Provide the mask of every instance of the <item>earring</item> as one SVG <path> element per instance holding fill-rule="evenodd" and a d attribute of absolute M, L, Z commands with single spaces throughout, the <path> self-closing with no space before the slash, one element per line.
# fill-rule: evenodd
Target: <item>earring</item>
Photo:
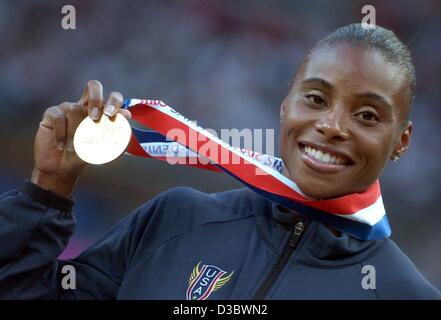
<path fill-rule="evenodd" d="M 391 158 L 391 159 L 393 162 L 397 162 L 398 161 L 400 157 L 396 155 L 392 155 Z"/>

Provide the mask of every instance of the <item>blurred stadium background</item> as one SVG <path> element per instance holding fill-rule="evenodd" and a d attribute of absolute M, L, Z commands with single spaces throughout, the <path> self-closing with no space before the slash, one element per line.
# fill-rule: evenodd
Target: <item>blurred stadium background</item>
<path fill-rule="evenodd" d="M 44 110 L 49 106 L 78 99 L 87 80 L 98 79 L 103 82 L 106 94 L 113 90 L 120 90 L 125 97 L 154 98 L 163 100 L 203 126 L 213 128 L 274 128 L 278 137 L 278 108 L 287 91 L 287 86 L 300 61 L 314 43 L 338 27 L 362 20 L 361 7 L 367 3 L 376 6 L 377 24 L 393 29 L 405 43 L 410 45 L 417 71 L 418 90 L 413 112 L 414 134 L 410 150 L 397 164 L 389 165 L 382 178 L 382 188 L 393 231 L 392 237 L 434 285 L 441 289 L 441 215 L 437 204 L 441 197 L 441 141 L 439 133 L 441 86 L 441 1 L 412 1 L 267 1 L 263 0 L 245 1 L 48 1 L 0 1 L 0 193 L 21 186 L 23 180 L 29 176 L 33 165 L 33 138 Z M 90 167 L 82 177 L 75 193 L 78 227 L 63 257 L 73 257 L 129 212 L 160 192 L 178 185 L 188 185 L 210 193 L 241 186 L 228 176 L 185 167 L 171 166 L 162 162 L 125 156 L 105 166 Z M 77 30 L 62 30 L 61 25 L 61 7 L 66 4 L 74 4 L 77 14 Z"/>

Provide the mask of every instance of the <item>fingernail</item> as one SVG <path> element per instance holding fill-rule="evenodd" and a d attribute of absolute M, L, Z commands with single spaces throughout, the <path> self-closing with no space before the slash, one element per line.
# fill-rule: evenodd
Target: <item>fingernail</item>
<path fill-rule="evenodd" d="M 94 120 L 98 120 L 99 118 L 99 109 L 96 107 L 94 107 L 91 112 L 91 118 Z"/>
<path fill-rule="evenodd" d="M 74 152 L 75 150 L 73 144 L 68 144 L 67 149 L 69 152 Z"/>
<path fill-rule="evenodd" d="M 115 110 L 116 109 L 114 105 L 109 105 L 105 107 L 104 113 L 108 116 L 112 116 Z"/>
<path fill-rule="evenodd" d="M 60 150 L 64 150 L 65 144 L 62 142 L 58 142 L 57 144 L 57 148 Z"/>

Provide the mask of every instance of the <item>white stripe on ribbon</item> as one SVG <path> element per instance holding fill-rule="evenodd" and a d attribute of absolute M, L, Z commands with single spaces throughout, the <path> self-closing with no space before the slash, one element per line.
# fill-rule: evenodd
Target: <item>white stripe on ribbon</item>
<path fill-rule="evenodd" d="M 343 215 L 335 214 L 338 216 L 352 220 L 364 223 L 372 226 L 379 222 L 386 214 L 381 194 L 375 203 L 350 215 Z"/>

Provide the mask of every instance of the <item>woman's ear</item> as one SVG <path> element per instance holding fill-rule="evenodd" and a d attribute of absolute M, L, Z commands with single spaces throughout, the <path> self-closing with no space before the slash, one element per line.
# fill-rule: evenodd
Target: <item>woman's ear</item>
<path fill-rule="evenodd" d="M 391 159 L 394 161 L 398 160 L 407 150 L 409 146 L 413 128 L 413 125 L 411 121 L 407 121 L 406 127 L 404 129 L 401 133 L 401 134 L 395 147 L 392 156 L 391 154 Z"/>

